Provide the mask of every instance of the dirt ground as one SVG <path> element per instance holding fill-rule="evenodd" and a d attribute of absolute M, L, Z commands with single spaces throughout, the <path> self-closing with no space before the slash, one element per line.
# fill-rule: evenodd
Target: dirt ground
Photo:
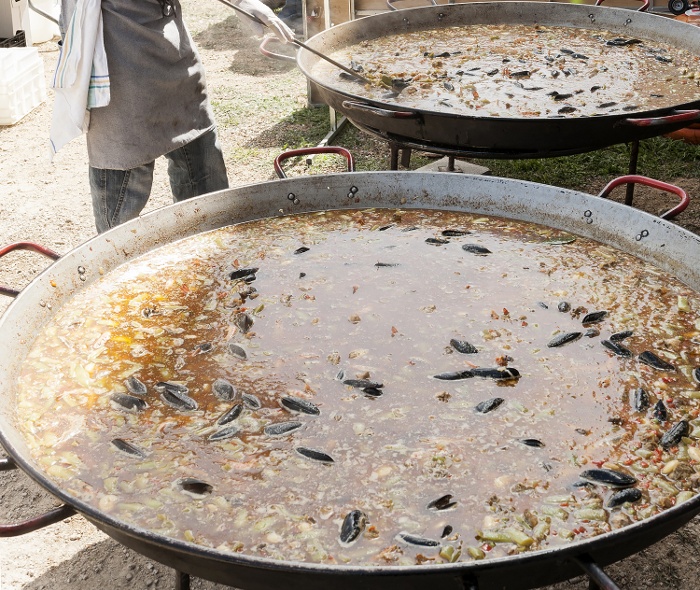
<path fill-rule="evenodd" d="M 272 179 L 271 159 L 285 146 L 278 141 L 282 126 L 294 127 L 294 111 L 306 105 L 306 81 L 291 65 L 265 59 L 257 53 L 257 43 L 240 30 L 236 17 L 219 4 L 183 0 L 186 18 L 200 48 L 206 68 L 211 95 L 222 127 L 221 137 L 232 186 Z M 76 140 L 60 152 L 52 165 L 48 160 L 48 135 L 51 116 L 52 93 L 49 88 L 47 101 L 14 126 L 0 128 L 0 245 L 30 239 L 63 254 L 95 234 L 87 178 L 87 159 L 84 138 Z M 172 587 L 175 579 L 172 570 L 126 549 L 97 530 L 78 515 L 43 530 L 13 539 L 0 539 L 0 590 L 31 589 L 76 590 Z M 700 585 L 700 520 L 696 519 L 651 548 L 606 569 L 621 588 L 696 590 Z M 19 471 L 0 473 L 0 522 L 13 522 L 55 505 L 53 499 Z M 37 255 L 20 252 L 9 256 L 0 262 L 0 284 L 21 288 L 48 263 Z M 171 202 L 164 161 L 157 161 L 153 193 L 147 211 Z M 58 55 L 55 40 L 37 46 L 44 63 L 47 87 Z M 678 221 L 693 231 L 700 231 L 700 198 Z M 635 203 L 654 213 L 664 206 L 651 192 L 640 189 Z M 700 178 L 670 179 L 693 195 L 700 195 Z M 551 587 L 560 590 L 583 590 L 589 586 L 586 580 L 579 578 Z M 192 588 L 212 589 L 225 587 L 195 579 Z M 259 117 L 247 116 L 269 102 Z M 10 300 L 0 300 L 1 314 Z M 602 186 L 591 186 L 589 192 L 596 193 Z M 232 98 L 236 108 L 229 109 Z"/>

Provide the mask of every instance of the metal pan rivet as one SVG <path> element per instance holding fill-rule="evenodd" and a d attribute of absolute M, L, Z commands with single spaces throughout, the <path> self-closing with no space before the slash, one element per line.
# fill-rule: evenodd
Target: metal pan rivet
<path fill-rule="evenodd" d="M 625 25 L 628 25 L 632 23 L 632 19 L 629 19 L 629 18 L 625 21 Z"/>
<path fill-rule="evenodd" d="M 290 192 L 287 196 L 287 199 L 291 201 L 292 201 L 296 198 L 295 194 Z"/>
<path fill-rule="evenodd" d="M 79 266 L 77 270 L 79 274 L 83 275 L 84 273 L 85 275 L 86 271 L 85 267 L 81 266 Z"/>
<path fill-rule="evenodd" d="M 352 186 L 350 189 L 350 193 L 354 195 L 355 194 L 360 190 L 355 186 Z"/>
<path fill-rule="evenodd" d="M 586 210 L 583 215 L 587 218 L 591 218 L 592 216 L 592 211 L 590 210 Z"/>
<path fill-rule="evenodd" d="M 650 235 L 649 234 L 648 230 L 642 230 L 640 233 L 635 236 L 636 241 L 640 241 L 644 238 L 648 237 Z"/>
<path fill-rule="evenodd" d="M 596 18 L 595 18 L 594 14 L 589 14 L 588 16 L 591 22 L 595 22 Z"/>
<path fill-rule="evenodd" d="M 44 302 L 43 300 L 39 302 L 39 305 L 42 307 L 46 307 L 46 302 Z"/>

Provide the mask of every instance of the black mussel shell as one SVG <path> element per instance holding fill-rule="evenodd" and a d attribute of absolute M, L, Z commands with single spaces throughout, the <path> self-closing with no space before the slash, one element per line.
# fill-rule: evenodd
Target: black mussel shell
<path fill-rule="evenodd" d="M 597 311 L 586 314 L 582 320 L 582 324 L 586 324 L 595 323 L 602 321 L 609 312 L 602 310 L 601 311 Z"/>
<path fill-rule="evenodd" d="M 288 434 L 297 430 L 303 426 L 302 422 L 294 421 L 285 421 L 287 422 L 282 422 L 270 424 L 264 427 L 264 433 L 268 436 L 282 436 Z"/>
<path fill-rule="evenodd" d="M 692 377 L 694 381 L 698 384 L 700 384 L 700 367 L 693 369 L 692 373 Z"/>
<path fill-rule="evenodd" d="M 633 402 L 633 406 L 636 411 L 643 411 L 647 409 L 650 405 L 650 399 L 648 393 L 642 388 L 637 388 L 634 393 Z"/>
<path fill-rule="evenodd" d="M 609 340 L 613 342 L 619 342 L 625 340 L 633 335 L 633 330 L 626 330 L 624 331 L 616 332 L 610 336 Z"/>
<path fill-rule="evenodd" d="M 135 395 L 142 396 L 146 395 L 147 391 L 146 385 L 135 376 L 132 375 L 128 378 L 124 382 L 127 389 L 131 394 Z"/>
<path fill-rule="evenodd" d="M 642 492 L 637 488 L 627 488 L 615 492 L 611 495 L 606 504 L 608 508 L 613 508 L 629 502 L 632 503 L 639 501 L 642 497 Z"/>
<path fill-rule="evenodd" d="M 485 414 L 494 410 L 500 406 L 505 400 L 499 397 L 495 397 L 481 402 L 474 408 L 479 413 Z"/>
<path fill-rule="evenodd" d="M 464 251 L 478 255 L 487 255 L 493 253 L 489 249 L 483 246 L 476 244 L 465 244 L 461 246 Z"/>
<path fill-rule="evenodd" d="M 232 407 L 219 417 L 217 421 L 217 425 L 222 426 L 227 424 L 231 422 L 239 417 L 243 409 L 243 403 L 239 401 L 240 402 L 235 403 Z"/>
<path fill-rule="evenodd" d="M 660 443 L 661 447 L 667 450 L 668 449 L 678 444 L 683 437 L 687 436 L 690 430 L 689 422 L 685 420 L 682 420 L 678 422 L 662 436 Z"/>
<path fill-rule="evenodd" d="M 235 398 L 236 391 L 235 387 L 231 383 L 224 379 L 219 378 L 214 381 L 212 385 L 212 390 L 217 398 L 223 401 L 230 401 Z"/>
<path fill-rule="evenodd" d="M 639 361 L 657 370 L 664 371 L 675 371 L 675 367 L 669 363 L 665 361 L 659 357 L 654 353 L 650 351 L 645 351 L 638 356 Z"/>
<path fill-rule="evenodd" d="M 551 340 L 547 343 L 547 347 L 558 347 L 568 343 L 573 342 L 577 340 L 581 337 L 582 333 L 580 332 L 570 332 L 557 335 Z"/>
<path fill-rule="evenodd" d="M 122 393 L 116 392 L 110 395 L 110 399 L 112 406 L 118 409 L 133 413 L 139 412 L 145 410 L 149 405 L 141 398 Z"/>
<path fill-rule="evenodd" d="M 366 387 L 362 389 L 363 394 L 367 397 L 371 398 L 375 398 L 379 397 L 383 395 L 383 390 L 375 387 Z"/>
<path fill-rule="evenodd" d="M 323 452 L 318 450 L 305 447 L 298 447 L 295 449 L 297 453 L 306 458 L 316 461 L 329 464 L 334 462 L 333 458 L 327 454 Z"/>
<path fill-rule="evenodd" d="M 233 425 L 229 425 L 215 432 L 208 437 L 210 441 L 216 441 L 225 440 L 231 438 L 235 436 L 240 432 L 240 427 Z"/>
<path fill-rule="evenodd" d="M 294 255 L 298 255 L 306 252 L 310 250 L 310 248 L 303 246 L 293 252 Z"/>
<path fill-rule="evenodd" d="M 367 388 L 383 388 L 383 384 L 366 379 L 346 379 L 342 381 L 342 383 L 351 387 L 360 389 Z"/>
<path fill-rule="evenodd" d="M 411 545 L 423 547 L 436 547 L 440 545 L 439 541 L 408 533 L 404 532 L 400 532 L 396 537 L 396 539 L 404 543 Z"/>
<path fill-rule="evenodd" d="M 653 410 L 652 417 L 662 422 L 668 420 L 668 411 L 663 401 L 664 400 L 659 400 L 655 405 Z"/>
<path fill-rule="evenodd" d="M 450 381 L 455 380 L 460 380 L 474 377 L 474 373 L 470 370 L 466 370 L 462 371 L 451 372 L 441 373 L 433 376 L 433 378 L 440 380 L 446 380 Z"/>
<path fill-rule="evenodd" d="M 560 312 L 568 312 L 571 308 L 570 304 L 566 301 L 561 301 L 558 305 L 557 307 Z"/>
<path fill-rule="evenodd" d="M 524 438 L 522 439 L 517 439 L 519 440 L 517 441 L 526 446 L 534 448 L 542 448 L 546 445 L 543 442 L 537 439 L 529 438 Z"/>
<path fill-rule="evenodd" d="M 474 377 L 488 378 L 501 381 L 506 380 L 515 380 L 520 378 L 521 376 L 518 370 L 512 367 L 507 367 L 503 368 L 475 368 L 470 370 Z"/>
<path fill-rule="evenodd" d="M 115 448 L 124 453 L 133 457 L 142 458 L 146 458 L 146 452 L 132 444 L 120 438 L 116 438 L 111 441 L 111 443 Z"/>
<path fill-rule="evenodd" d="M 462 230 L 446 229 L 441 232 L 442 235 L 446 237 L 460 237 L 466 235 L 467 235 L 472 232 L 466 230 Z"/>
<path fill-rule="evenodd" d="M 427 506 L 428 509 L 440 511 L 446 510 L 455 506 L 457 503 L 456 501 L 452 501 L 453 495 L 447 494 L 430 502 Z"/>
<path fill-rule="evenodd" d="M 231 342 L 228 345 L 229 351 L 232 355 L 242 360 L 247 360 L 247 353 L 245 349 L 241 345 Z"/>
<path fill-rule="evenodd" d="M 281 399 L 279 403 L 286 410 L 295 413 L 302 413 L 312 415 L 320 415 L 320 410 L 316 405 L 306 399 L 290 396 L 286 396 Z"/>
<path fill-rule="evenodd" d="M 441 538 L 444 538 L 448 536 L 452 533 L 454 529 L 451 525 L 446 525 L 443 530 L 441 534 Z"/>
<path fill-rule="evenodd" d="M 608 469 L 599 468 L 586 470 L 580 474 L 581 478 L 592 483 L 612 487 L 617 487 L 621 488 L 633 486 L 637 483 L 637 478 L 622 472 Z"/>
<path fill-rule="evenodd" d="M 430 237 L 425 240 L 426 243 L 432 245 L 445 245 L 450 243 L 449 240 Z"/>
<path fill-rule="evenodd" d="M 475 346 L 468 342 L 463 340 L 451 339 L 449 344 L 458 352 L 464 354 L 475 354 L 479 352 Z"/>
<path fill-rule="evenodd" d="M 160 382 L 156 383 L 155 388 L 160 394 L 166 391 L 176 395 L 179 394 L 186 395 L 189 393 L 189 389 L 187 386 L 174 382 L 168 381 L 166 382 Z"/>
<path fill-rule="evenodd" d="M 213 486 L 195 478 L 183 478 L 178 483 L 178 485 L 183 491 L 196 496 L 204 496 L 211 493 L 213 490 Z"/>
<path fill-rule="evenodd" d="M 399 266 L 399 263 L 398 263 L 376 262 L 374 266 L 378 268 L 385 267 L 394 267 Z"/>
<path fill-rule="evenodd" d="M 254 394 L 244 393 L 241 397 L 243 403 L 249 408 L 253 410 L 259 410 L 262 406 L 260 401 Z"/>
<path fill-rule="evenodd" d="M 260 268 L 242 268 L 234 271 L 230 273 L 229 278 L 232 280 L 243 280 L 248 283 L 249 283 L 256 279 L 256 274 Z"/>
<path fill-rule="evenodd" d="M 252 327 L 254 322 L 253 318 L 248 314 L 244 312 L 241 312 L 234 315 L 233 322 L 238 328 L 244 334 L 248 333 Z"/>
<path fill-rule="evenodd" d="M 343 545 L 348 545 L 354 542 L 359 536 L 365 528 L 367 521 L 366 515 L 361 510 L 351 510 L 345 517 L 341 526 L 340 539 L 340 543 Z"/>
<path fill-rule="evenodd" d="M 630 350 L 618 343 L 610 340 L 602 339 L 601 344 L 606 348 L 615 354 L 615 355 L 628 358 L 632 356 L 632 352 Z"/>

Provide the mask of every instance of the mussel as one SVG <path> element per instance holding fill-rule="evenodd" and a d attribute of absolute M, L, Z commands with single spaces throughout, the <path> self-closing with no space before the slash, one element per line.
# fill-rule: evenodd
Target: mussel
<path fill-rule="evenodd" d="M 619 488 L 630 487 L 636 484 L 637 480 L 635 477 L 619 471 L 608 469 L 599 468 L 597 469 L 591 469 L 583 471 L 580 475 L 581 478 L 592 483 L 606 486 Z"/>
<path fill-rule="evenodd" d="M 396 537 L 396 539 L 404 543 L 411 545 L 423 547 L 436 547 L 440 545 L 439 541 L 412 534 L 405 532 L 400 532 Z"/>
<path fill-rule="evenodd" d="M 235 387 L 231 383 L 224 379 L 219 378 L 214 381 L 212 385 L 212 390 L 217 398 L 223 401 L 230 401 L 235 398 L 236 391 Z"/>
<path fill-rule="evenodd" d="M 457 352 L 464 354 L 475 354 L 479 352 L 475 346 L 468 342 L 463 340 L 451 339 L 449 343 Z"/>
<path fill-rule="evenodd" d="M 614 508 L 626 503 L 631 503 L 639 501 L 642 497 L 642 492 L 637 488 L 627 488 L 615 492 L 611 495 L 606 504 L 608 508 Z"/>
<path fill-rule="evenodd" d="M 307 400 L 302 398 L 291 396 L 286 396 L 279 400 L 280 405 L 286 410 L 293 413 L 302 413 L 312 415 L 320 415 L 319 407 Z"/>
<path fill-rule="evenodd" d="M 144 410 L 149 406 L 143 399 L 130 395 L 118 392 L 110 394 L 110 399 L 112 406 L 118 409 L 133 413 L 139 412 Z"/>
<path fill-rule="evenodd" d="M 551 340 L 547 343 L 547 347 L 558 347 L 563 345 L 577 340 L 581 337 L 582 333 L 580 332 L 571 332 L 567 333 L 563 333 L 556 336 Z"/>
<path fill-rule="evenodd" d="M 638 360 L 643 363 L 657 370 L 664 371 L 675 371 L 675 367 L 669 363 L 665 361 L 659 357 L 654 353 L 650 351 L 645 351 L 638 356 Z"/>
<path fill-rule="evenodd" d="M 222 426 L 227 424 L 231 422 L 239 417 L 243 409 L 243 404 L 240 400 L 239 402 L 235 403 L 232 407 L 219 417 L 217 421 L 217 425 Z"/>
<path fill-rule="evenodd" d="M 120 438 L 116 438 L 111 441 L 111 443 L 114 447 L 120 451 L 130 456 L 140 458 L 146 458 L 146 452 L 132 444 Z"/>
<path fill-rule="evenodd" d="M 305 447 L 298 447 L 295 449 L 297 453 L 306 458 L 323 463 L 329 464 L 334 462 L 333 458 L 329 455 L 319 450 L 309 448 Z"/>
<path fill-rule="evenodd" d="M 628 358 L 632 356 L 632 352 L 628 349 L 620 344 L 611 340 L 603 339 L 600 343 L 606 348 L 615 354 L 615 355 Z"/>
<path fill-rule="evenodd" d="M 449 509 L 455 506 L 457 503 L 456 501 L 452 501 L 453 495 L 447 494 L 430 502 L 427 506 L 428 509 L 433 510 L 441 511 Z"/>
<path fill-rule="evenodd" d="M 285 421 L 287 422 L 282 422 L 270 424 L 264 427 L 264 433 L 268 436 L 282 436 L 288 434 L 297 430 L 303 426 L 302 422 L 294 421 Z"/>
<path fill-rule="evenodd" d="M 135 376 L 132 375 L 125 380 L 125 385 L 130 394 L 141 396 L 146 395 L 147 391 L 146 385 Z"/>
<path fill-rule="evenodd" d="M 351 544 L 358 538 L 365 528 L 367 520 L 366 514 L 359 510 L 351 510 L 345 517 L 341 526 L 340 537 L 339 539 L 341 544 L 346 546 Z"/>
<path fill-rule="evenodd" d="M 689 422 L 685 420 L 681 420 L 671 427 L 662 437 L 660 441 L 661 448 L 668 449 L 678 444 L 683 437 L 687 436 L 690 430 Z"/>
<path fill-rule="evenodd" d="M 496 397 L 483 401 L 476 405 L 475 410 L 479 413 L 485 414 L 494 410 L 500 406 L 505 400 L 499 397 Z"/>

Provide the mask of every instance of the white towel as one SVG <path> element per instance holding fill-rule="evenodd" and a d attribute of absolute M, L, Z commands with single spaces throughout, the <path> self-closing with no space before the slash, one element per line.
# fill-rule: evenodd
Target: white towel
<path fill-rule="evenodd" d="M 89 124 L 89 109 L 106 106 L 110 99 L 108 67 L 104 46 L 101 0 L 78 0 L 75 10 L 67 29 L 60 52 L 52 86 L 55 90 L 54 108 L 50 136 L 51 157 L 68 142 L 86 132 Z"/>

